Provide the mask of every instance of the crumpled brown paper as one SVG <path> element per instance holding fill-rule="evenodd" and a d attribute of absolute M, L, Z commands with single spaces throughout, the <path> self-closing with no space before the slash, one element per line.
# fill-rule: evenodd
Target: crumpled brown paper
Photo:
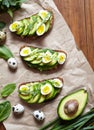
<path fill-rule="evenodd" d="M 88 90 L 89 94 L 89 98 L 87 106 L 85 110 L 86 111 L 88 111 L 94 104 L 94 87 L 93 89 L 94 81 L 94 76 L 92 68 L 91 68 L 82 52 L 83 51 L 78 50 L 73 36 L 70 30 L 59 11 L 57 9 L 53 1 L 54 0 L 28 0 L 26 3 L 22 4 L 22 9 L 16 11 L 14 16 L 14 20 L 19 20 L 23 18 L 28 17 L 35 13 L 37 13 L 40 9 L 45 8 L 49 9 L 50 7 L 54 13 L 54 24 L 52 29 L 48 34 L 41 38 L 39 38 L 35 40 L 30 40 L 29 38 L 25 39 L 23 39 L 19 37 L 14 34 L 10 33 L 8 27 L 11 22 L 11 20 L 8 15 L 4 14 L 0 16 L 0 19 L 7 21 L 7 25 L 6 29 L 7 33 L 7 37 L 6 44 L 10 49 L 13 53 L 18 62 L 18 68 L 16 72 L 11 72 L 8 67 L 7 62 L 2 59 L 0 59 L 0 86 L 10 83 L 14 82 L 18 85 L 17 86 L 21 83 L 31 81 L 35 81 L 49 78 L 58 77 L 58 76 L 64 79 L 64 86 L 59 96 L 55 99 L 46 103 L 32 105 L 24 103 L 19 99 L 17 91 L 18 89 L 17 87 L 15 91 L 10 97 L 6 98 L 11 102 L 12 106 L 18 103 L 20 103 L 25 107 L 25 111 L 23 115 L 19 117 L 14 116 L 12 112 L 10 116 L 4 123 L 7 130 L 22 130 L 20 129 L 27 130 L 37 130 L 45 124 L 50 121 L 57 117 L 57 107 L 60 100 L 63 97 L 67 94 L 72 91 L 83 87 Z M 24 45 L 24 44 L 28 44 L 39 47 L 63 50 L 67 52 L 68 55 L 67 60 L 62 69 L 58 69 L 53 71 L 43 72 L 35 71 L 31 69 L 26 68 L 22 62 L 20 58 L 19 53 L 20 47 Z M 45 114 L 45 118 L 44 122 L 37 122 L 34 118 L 32 114 L 32 112 L 37 109 L 38 109 L 42 110 Z"/>

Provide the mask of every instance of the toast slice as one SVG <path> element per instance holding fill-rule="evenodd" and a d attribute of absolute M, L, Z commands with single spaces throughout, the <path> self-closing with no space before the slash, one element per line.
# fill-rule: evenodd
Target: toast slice
<path fill-rule="evenodd" d="M 58 67 L 58 65 L 62 66 L 65 62 L 67 58 L 67 53 L 63 51 L 59 50 L 55 50 L 44 48 L 39 48 L 31 46 L 23 46 L 20 50 L 20 55 L 22 59 L 29 67 L 34 68 L 40 71 L 44 71 L 54 69 Z"/>
<path fill-rule="evenodd" d="M 32 15 L 32 16 L 16 21 L 14 21 L 9 27 L 9 29 L 12 33 L 13 32 L 22 37 L 27 37 L 29 36 L 33 38 L 31 39 L 37 38 L 35 37 L 39 37 L 45 34 L 50 30 L 51 30 L 52 26 L 53 26 L 54 16 L 52 11 L 50 10 L 41 10 L 37 13 Z"/>
<path fill-rule="evenodd" d="M 40 81 L 36 81 L 23 83 L 19 85 L 18 89 L 18 93 L 19 97 L 25 101 L 26 102 L 31 104 L 35 103 L 39 103 L 37 104 L 54 99 L 60 92 L 62 89 L 64 83 L 62 78 L 58 77 L 54 78 L 53 78 Z"/>

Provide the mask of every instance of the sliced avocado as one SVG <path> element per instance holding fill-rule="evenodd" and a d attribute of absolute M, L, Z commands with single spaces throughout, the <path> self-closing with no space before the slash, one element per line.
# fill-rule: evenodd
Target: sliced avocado
<path fill-rule="evenodd" d="M 60 93 L 61 89 L 62 88 L 55 88 L 55 93 L 54 91 L 53 99 L 55 97 Z"/>
<path fill-rule="evenodd" d="M 37 23 L 34 23 L 33 27 L 30 29 L 29 34 L 30 35 L 35 35 L 37 28 Z"/>
<path fill-rule="evenodd" d="M 49 66 L 53 66 L 57 63 L 58 57 L 57 59 L 58 53 L 56 51 L 52 56 L 52 60 L 49 64 Z"/>
<path fill-rule="evenodd" d="M 44 32 L 47 32 L 49 30 L 50 26 L 50 21 L 49 19 L 46 23 L 46 31 Z"/>
<path fill-rule="evenodd" d="M 27 101 L 30 99 L 31 99 L 32 95 L 25 95 L 19 94 L 19 97 L 24 100 Z"/>
<path fill-rule="evenodd" d="M 37 102 L 37 103 L 41 103 L 45 101 L 46 97 L 47 96 L 41 95 L 38 101 Z"/>
<path fill-rule="evenodd" d="M 24 24 L 22 20 L 20 21 L 20 25 L 16 33 L 19 35 L 23 33 L 25 25 Z"/>
<path fill-rule="evenodd" d="M 37 54 L 35 55 L 31 55 L 23 58 L 23 60 L 27 61 L 31 61 L 30 62 L 34 60 L 36 58 L 37 58 L 38 55 Z"/>
<path fill-rule="evenodd" d="M 25 24 L 24 30 L 22 34 L 22 36 L 24 36 L 28 35 L 30 30 L 29 26 L 30 24 L 28 19 L 23 19 L 24 26 Z"/>
<path fill-rule="evenodd" d="M 55 90 L 53 86 L 52 85 L 52 89 L 51 93 L 46 96 L 46 100 L 49 100 L 53 98 Z"/>
<path fill-rule="evenodd" d="M 86 105 L 88 98 L 88 94 L 86 90 L 85 89 L 81 89 L 79 90 L 78 90 L 62 98 L 58 106 L 57 111 L 59 117 L 64 120 L 71 120 L 79 116 L 83 111 Z"/>
<path fill-rule="evenodd" d="M 42 23 L 42 20 L 38 15 L 37 19 L 37 23 Z"/>
<path fill-rule="evenodd" d="M 32 64 L 37 64 L 41 63 L 41 58 L 39 59 L 36 58 L 36 59 L 32 61 Z"/>
<path fill-rule="evenodd" d="M 34 96 L 30 98 L 32 99 L 28 100 L 28 103 L 37 103 L 37 101 L 38 101 L 40 97 L 40 93 L 39 93 Z"/>
<path fill-rule="evenodd" d="M 37 17 L 39 16 L 36 15 L 32 15 L 30 18 L 30 23 L 35 24 L 33 23 L 37 22 Z"/>

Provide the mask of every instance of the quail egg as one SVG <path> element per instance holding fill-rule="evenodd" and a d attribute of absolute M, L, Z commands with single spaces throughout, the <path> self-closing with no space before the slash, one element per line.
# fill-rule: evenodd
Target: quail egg
<path fill-rule="evenodd" d="M 17 114 L 22 114 L 24 111 L 24 107 L 20 104 L 16 104 L 18 105 L 14 105 L 12 108 L 13 112 Z"/>
<path fill-rule="evenodd" d="M 14 70 L 17 69 L 17 62 L 15 58 L 11 57 L 12 58 L 9 58 L 7 62 L 8 62 L 8 64 L 9 68 Z"/>
<path fill-rule="evenodd" d="M 41 121 L 45 119 L 45 116 L 43 112 L 39 110 L 35 110 L 33 113 L 33 115 L 37 120 Z"/>
<path fill-rule="evenodd" d="M 41 94 L 44 95 L 48 95 L 50 92 L 51 94 L 52 88 L 51 84 L 47 83 L 41 87 Z"/>
<path fill-rule="evenodd" d="M 27 56 L 31 54 L 31 50 L 30 47 L 26 47 L 22 48 L 22 50 L 20 51 L 20 55 L 24 57 L 25 56 Z"/>
<path fill-rule="evenodd" d="M 6 38 L 6 33 L 2 31 L 0 31 L 0 45 L 2 45 Z"/>

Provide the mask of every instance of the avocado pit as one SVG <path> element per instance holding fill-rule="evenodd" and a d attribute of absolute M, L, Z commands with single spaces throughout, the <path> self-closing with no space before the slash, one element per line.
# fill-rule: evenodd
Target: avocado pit
<path fill-rule="evenodd" d="M 78 101 L 76 99 L 72 99 L 72 100 L 67 101 L 64 106 L 64 110 L 65 114 L 69 115 L 67 116 L 72 116 L 77 112 L 79 105 Z"/>

